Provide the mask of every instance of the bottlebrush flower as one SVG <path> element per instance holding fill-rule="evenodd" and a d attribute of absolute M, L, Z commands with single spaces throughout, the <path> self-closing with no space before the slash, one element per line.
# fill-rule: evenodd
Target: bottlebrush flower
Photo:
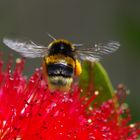
<path fill-rule="evenodd" d="M 77 85 L 73 85 L 72 91 L 66 93 L 64 92 L 56 91 L 52 92 L 48 90 L 47 84 L 42 78 L 42 70 L 37 69 L 33 75 L 28 79 L 22 75 L 22 71 L 24 66 L 24 60 L 18 59 L 14 70 L 11 71 L 12 62 L 9 62 L 6 70 L 4 71 L 2 70 L 3 66 L 2 60 L 0 60 L 0 139 L 3 140 L 60 140 L 125 140 L 133 140 L 138 138 L 140 131 L 138 123 L 136 124 L 128 124 L 131 118 L 126 108 L 125 112 L 122 107 L 118 105 L 116 97 L 114 97 L 98 106 L 94 102 L 94 106 L 89 104 L 93 102 L 97 95 L 98 91 L 95 91 L 93 95 L 89 98 L 86 96 L 90 94 L 81 97 L 81 89 Z M 124 112 L 126 116 L 123 117 Z M 117 91 L 120 92 L 120 90 Z"/>

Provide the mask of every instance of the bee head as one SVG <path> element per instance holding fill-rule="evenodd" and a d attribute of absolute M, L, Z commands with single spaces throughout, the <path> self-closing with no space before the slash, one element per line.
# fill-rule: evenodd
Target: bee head
<path fill-rule="evenodd" d="M 68 42 L 70 41 L 59 39 L 61 40 L 56 40 L 49 44 L 51 45 L 48 46 L 49 50 L 49 55 L 53 55 L 60 54 L 67 56 L 69 56 L 73 58 L 74 57 L 75 47 L 71 44 L 73 43 Z"/>

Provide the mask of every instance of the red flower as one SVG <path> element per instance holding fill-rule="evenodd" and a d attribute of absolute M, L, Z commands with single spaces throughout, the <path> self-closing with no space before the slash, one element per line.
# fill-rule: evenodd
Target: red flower
<path fill-rule="evenodd" d="M 140 131 L 138 124 L 129 125 L 130 117 L 129 113 L 126 113 L 128 115 L 123 119 L 122 115 L 124 111 L 121 106 L 116 105 L 115 97 L 105 102 L 99 107 L 95 106 L 95 105 L 91 107 L 90 104 L 94 99 L 98 95 L 94 94 L 91 98 L 87 99 L 86 95 L 83 97 L 80 96 L 81 92 L 80 88 L 74 84 L 72 92 L 63 93 L 58 91 L 50 92 L 45 81 L 42 78 L 42 72 L 38 68 L 28 81 L 22 74 L 22 71 L 24 64 L 23 60 L 18 59 L 15 69 L 11 73 L 11 61 L 8 65 L 7 69 L 3 73 L 2 69 L 3 65 L 2 60 L 0 60 L 0 139 L 3 140 L 42 140 L 97 140 L 133 140 L 138 138 Z"/>

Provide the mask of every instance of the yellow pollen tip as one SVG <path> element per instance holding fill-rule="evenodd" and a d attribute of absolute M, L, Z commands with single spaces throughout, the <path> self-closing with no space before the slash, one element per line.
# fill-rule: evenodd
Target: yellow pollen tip
<path fill-rule="evenodd" d="M 19 58 L 17 58 L 16 61 L 16 63 L 21 63 L 22 60 Z"/>
<path fill-rule="evenodd" d="M 93 121 L 90 119 L 88 119 L 88 123 L 91 123 Z"/>
<path fill-rule="evenodd" d="M 94 93 L 95 95 L 99 95 L 99 91 L 95 91 Z"/>

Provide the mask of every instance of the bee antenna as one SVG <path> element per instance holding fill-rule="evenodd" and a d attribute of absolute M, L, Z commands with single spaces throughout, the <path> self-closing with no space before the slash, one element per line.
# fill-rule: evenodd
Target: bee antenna
<path fill-rule="evenodd" d="M 48 36 L 55 41 L 56 39 L 57 38 L 53 37 L 49 32 L 48 35 Z"/>

